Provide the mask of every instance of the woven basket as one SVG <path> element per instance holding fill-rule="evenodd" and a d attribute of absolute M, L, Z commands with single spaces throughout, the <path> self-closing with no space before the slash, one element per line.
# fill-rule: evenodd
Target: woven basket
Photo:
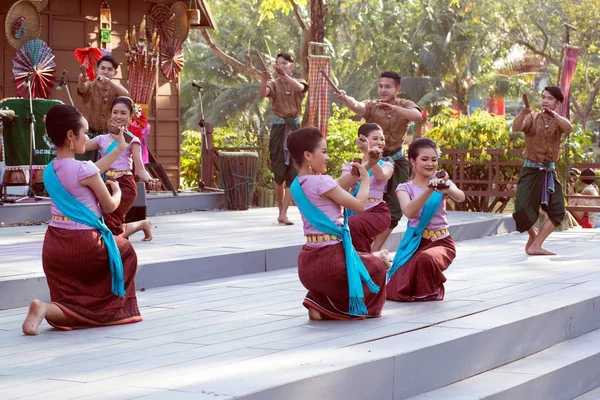
<path fill-rule="evenodd" d="M 9 43 L 13 48 L 18 49 L 24 44 L 30 40 L 39 38 L 41 31 L 41 17 L 36 6 L 33 2 L 26 0 L 19 0 L 10 8 L 6 16 L 5 25 L 5 35 Z M 25 17 L 25 32 L 20 38 L 16 38 L 13 34 L 13 28 L 20 17 Z"/>
<path fill-rule="evenodd" d="M 36 6 L 37 10 L 41 12 L 47 5 L 49 0 L 28 0 L 30 1 Z"/>

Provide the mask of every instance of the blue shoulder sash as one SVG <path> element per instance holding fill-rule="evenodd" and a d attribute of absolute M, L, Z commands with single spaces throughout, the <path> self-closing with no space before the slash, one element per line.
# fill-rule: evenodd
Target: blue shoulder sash
<path fill-rule="evenodd" d="M 315 206 L 307 197 L 302 188 L 297 176 L 290 188 L 291 193 L 297 206 L 303 215 L 314 228 L 327 234 L 334 235 L 342 238 L 342 242 L 345 253 L 349 292 L 349 314 L 354 315 L 366 315 L 368 312 L 364 302 L 364 294 L 362 284 L 363 281 L 372 293 L 378 293 L 380 287 L 373 281 L 353 245 L 347 221 L 347 216 L 344 212 L 344 225 L 341 227 L 337 225 L 322 211 Z"/>

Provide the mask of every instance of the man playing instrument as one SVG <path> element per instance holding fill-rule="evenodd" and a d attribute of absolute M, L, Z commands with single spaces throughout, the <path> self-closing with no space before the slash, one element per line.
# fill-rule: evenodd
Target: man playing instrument
<path fill-rule="evenodd" d="M 278 53 L 274 67 L 277 76 L 274 80 L 269 71 L 263 71 L 260 89 L 260 97 L 267 97 L 271 100 L 274 117 L 269 144 L 269 151 L 271 167 L 274 174 L 275 186 L 275 194 L 279 210 L 279 215 L 277 220 L 279 224 L 293 225 L 286 214 L 291 200 L 291 194 L 287 189 L 297 175 L 297 171 L 293 164 L 287 149 L 287 138 L 290 133 L 300 128 L 300 116 L 302 102 L 308 91 L 308 83 L 301 79 L 296 79 L 292 77 L 294 58 L 289 53 Z"/>
<path fill-rule="evenodd" d="M 421 109 L 411 100 L 396 98 L 401 89 L 401 77 L 397 72 L 387 71 L 381 74 L 378 80 L 378 89 L 379 99 L 360 102 L 349 96 L 342 90 L 335 95 L 347 107 L 368 123 L 376 123 L 382 128 L 385 139 L 385 145 L 383 155 L 385 160 L 394 163 L 394 172 L 388 182 L 387 189 L 383 196 L 390 209 L 391 215 L 391 222 L 389 228 L 378 236 L 373 243 L 373 251 L 381 250 L 385 242 L 402 217 L 402 212 L 398 200 L 395 195 L 395 189 L 401 183 L 407 182 L 409 178 L 409 163 L 404 154 L 402 148 L 410 123 L 422 120 Z"/>
<path fill-rule="evenodd" d="M 111 107 L 115 99 L 119 96 L 129 96 L 128 90 L 113 80 L 116 74 L 119 65 L 115 58 L 110 55 L 105 55 L 97 61 L 96 80 L 90 81 L 83 67 L 78 79 L 78 88 L 77 92 L 81 96 L 83 104 L 83 109 L 82 113 L 89 123 L 89 138 L 92 139 L 96 136 L 107 133 L 111 111 Z M 96 151 L 89 151 L 84 154 L 82 159 L 95 161 L 96 157 Z"/>
<path fill-rule="evenodd" d="M 560 152 L 560 142 L 562 135 L 572 131 L 572 126 L 569 120 L 561 116 L 555 111 L 565 99 L 560 87 L 547 85 L 541 95 L 541 112 L 534 112 L 528 105 L 525 97 L 525 106 L 513 122 L 512 131 L 521 131 L 525 133 L 524 165 L 520 173 L 516 192 L 514 219 L 519 232 L 528 232 L 529 238 L 524 251 L 529 255 L 555 255 L 542 247 L 544 241 L 555 228 L 561 224 L 566 214 L 563 192 L 555 170 L 555 164 L 558 160 Z M 538 231 L 534 226 L 538 218 L 540 205 L 548 216 Z"/>

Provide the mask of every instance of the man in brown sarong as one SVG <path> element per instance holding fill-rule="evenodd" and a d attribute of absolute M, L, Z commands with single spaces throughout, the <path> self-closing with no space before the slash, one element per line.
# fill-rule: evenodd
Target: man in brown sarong
<path fill-rule="evenodd" d="M 378 236 L 374 241 L 372 250 L 377 251 L 381 250 L 385 242 L 402 217 L 402 211 L 395 193 L 396 187 L 401 183 L 408 182 L 410 175 L 410 165 L 403 152 L 402 148 L 410 123 L 422 120 L 421 110 L 414 102 L 396 97 L 401 89 L 401 77 L 397 72 L 388 71 L 382 73 L 378 80 L 378 87 L 379 99 L 359 102 L 342 91 L 335 94 L 347 107 L 368 123 L 376 123 L 382 128 L 385 138 L 384 158 L 394 164 L 394 173 L 388 182 L 387 189 L 384 194 L 383 198 L 389 207 L 391 215 L 391 222 L 389 228 Z"/>
<path fill-rule="evenodd" d="M 269 144 L 269 151 L 271 168 L 274 174 L 275 186 L 275 194 L 279 210 L 278 223 L 288 225 L 294 224 L 288 218 L 287 213 L 291 200 L 291 193 L 285 188 L 290 186 L 297 175 L 297 171 L 292 162 L 286 144 L 287 136 L 293 131 L 300 128 L 300 116 L 302 102 L 308 91 L 308 83 L 301 79 L 292 78 L 294 63 L 292 56 L 286 53 L 279 53 L 274 66 L 277 78 L 273 79 L 269 71 L 263 71 L 260 89 L 260 97 L 268 97 L 272 103 L 272 110 L 274 114 L 274 121 L 272 126 Z"/>
<path fill-rule="evenodd" d="M 90 140 L 99 135 L 107 133 L 112 104 L 116 97 L 121 96 L 129 96 L 129 92 L 121 85 L 112 80 L 116 74 L 119 65 L 115 58 L 110 55 L 105 55 L 97 62 L 96 79 L 90 82 L 86 73 L 81 72 L 78 79 L 77 94 L 82 97 L 83 107 L 82 113 L 88 122 L 89 126 L 88 136 Z M 96 161 L 96 155 L 97 151 L 89 151 L 77 159 Z"/>
<path fill-rule="evenodd" d="M 513 122 L 512 131 L 521 131 L 525 133 L 524 165 L 520 174 L 516 192 L 514 219 L 519 232 L 528 232 L 529 236 L 525 249 L 527 255 L 554 255 L 556 254 L 542 247 L 544 241 L 562 222 L 566 213 L 562 188 L 555 171 L 555 164 L 558 160 L 560 152 L 560 142 L 562 135 L 572 131 L 572 126 L 569 120 L 557 114 L 555 110 L 564 100 L 564 96 L 560 88 L 553 86 L 547 86 L 541 94 L 541 112 L 535 112 L 529 107 L 525 107 Z M 538 232 L 534 225 L 538 218 L 540 205 L 548 216 Z"/>

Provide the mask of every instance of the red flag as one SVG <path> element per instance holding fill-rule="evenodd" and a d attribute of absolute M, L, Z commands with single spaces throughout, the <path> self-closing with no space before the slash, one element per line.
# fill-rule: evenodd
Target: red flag
<path fill-rule="evenodd" d="M 558 113 L 562 116 L 566 116 L 567 112 L 568 101 L 572 79 L 574 74 L 577 63 L 577 58 L 578 52 L 577 48 L 566 45 L 562 72 L 560 82 L 560 87 L 563 92 L 564 96 L 564 100 L 558 110 Z"/>

